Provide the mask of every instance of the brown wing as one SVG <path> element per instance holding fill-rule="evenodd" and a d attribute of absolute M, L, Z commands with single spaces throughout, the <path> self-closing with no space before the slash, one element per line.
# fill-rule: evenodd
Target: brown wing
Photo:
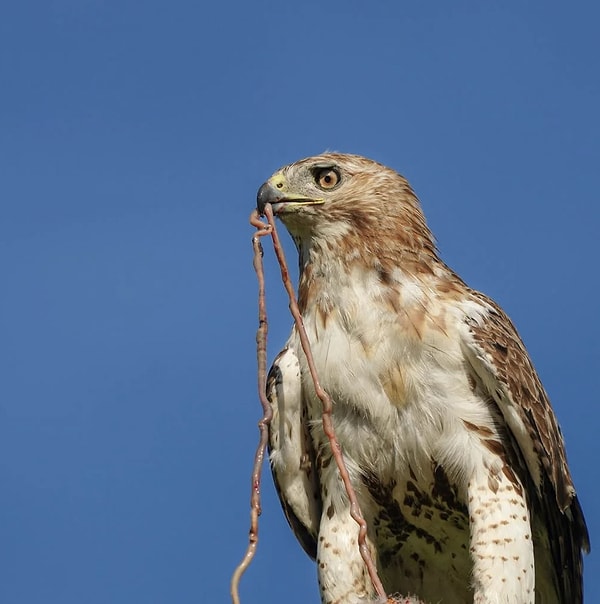
<path fill-rule="evenodd" d="M 493 399 L 506 423 L 509 438 L 529 471 L 528 483 L 536 486 L 530 490 L 530 500 L 534 511 L 538 510 L 547 531 L 555 575 L 553 579 L 564 603 L 577 603 L 582 601 L 582 550 L 589 551 L 589 537 L 581 508 L 576 496 L 566 457 L 564 441 L 550 402 L 517 331 L 508 317 L 494 302 L 482 294 L 471 291 L 472 297 L 490 310 L 486 318 L 470 317 L 466 319 L 471 337 L 465 343 L 465 352 L 475 380 Z"/>
<path fill-rule="evenodd" d="M 287 347 L 277 356 L 269 373 L 267 384 L 267 396 L 272 406 L 273 416 L 269 429 L 269 450 L 274 481 L 284 513 L 296 537 L 305 551 L 314 560 L 317 552 L 317 539 L 322 509 L 318 479 L 314 463 L 315 457 L 306 417 L 306 407 L 303 400 L 299 365 L 297 357 L 292 348 Z"/>

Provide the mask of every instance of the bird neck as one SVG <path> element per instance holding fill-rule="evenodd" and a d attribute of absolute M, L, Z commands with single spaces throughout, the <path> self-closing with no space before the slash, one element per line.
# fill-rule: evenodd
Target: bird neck
<path fill-rule="evenodd" d="M 362 292 L 362 296 L 373 290 L 371 285 L 376 284 L 399 288 L 404 280 L 414 283 L 421 280 L 426 281 L 433 275 L 445 270 L 445 265 L 440 261 L 429 231 L 412 232 L 405 227 L 401 232 L 395 231 L 393 238 L 386 234 L 376 235 L 349 229 L 343 236 L 326 238 L 315 235 L 295 239 L 299 255 L 299 268 L 300 274 L 298 291 L 300 309 L 303 313 L 312 305 L 325 299 L 329 300 L 338 298 L 342 292 Z"/>

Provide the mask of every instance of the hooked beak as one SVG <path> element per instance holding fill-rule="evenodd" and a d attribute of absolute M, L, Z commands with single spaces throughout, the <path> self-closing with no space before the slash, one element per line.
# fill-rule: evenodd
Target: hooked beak
<path fill-rule="evenodd" d="M 272 185 L 270 181 L 266 181 L 259 189 L 257 195 L 257 208 L 259 213 L 263 214 L 267 203 L 271 204 L 274 213 L 276 214 L 281 212 L 288 208 L 291 208 L 303 205 L 317 205 L 325 203 L 323 199 L 316 199 L 297 196 L 287 193 L 283 190 Z"/>

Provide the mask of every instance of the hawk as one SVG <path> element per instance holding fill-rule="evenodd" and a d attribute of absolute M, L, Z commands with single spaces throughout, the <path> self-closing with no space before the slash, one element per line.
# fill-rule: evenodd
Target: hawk
<path fill-rule="evenodd" d="M 333 399 L 333 423 L 368 528 L 368 543 L 387 593 L 412 594 L 431 604 L 576 604 L 582 602 L 582 550 L 589 550 L 587 529 L 568 468 L 563 439 L 547 395 L 512 322 L 493 300 L 469 288 L 440 258 L 417 198 L 407 181 L 395 171 L 361 156 L 328 153 L 289 164 L 275 173 L 258 191 L 258 211 L 268 203 L 294 239 L 299 255 L 298 299 L 321 384 Z M 358 527 L 350 515 L 348 500 L 321 423 L 321 408 L 295 328 L 270 370 L 267 392 L 274 413 L 269 435 L 272 472 L 287 520 L 305 551 L 316 560 L 321 598 L 324 604 L 352 604 L 373 600 L 374 592 L 357 545 Z"/>

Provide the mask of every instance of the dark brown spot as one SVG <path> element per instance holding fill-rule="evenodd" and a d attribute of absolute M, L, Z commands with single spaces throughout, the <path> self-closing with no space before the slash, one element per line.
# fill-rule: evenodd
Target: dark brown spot
<path fill-rule="evenodd" d="M 463 420 L 464 425 L 470 430 L 484 437 L 489 437 L 493 435 L 493 431 L 489 428 L 485 426 L 479 426 L 465 420 Z"/>
<path fill-rule="evenodd" d="M 504 458 L 505 452 L 504 448 L 501 442 L 494 440 L 489 439 L 485 439 L 481 441 L 484 446 L 490 451 L 499 457 Z"/>

